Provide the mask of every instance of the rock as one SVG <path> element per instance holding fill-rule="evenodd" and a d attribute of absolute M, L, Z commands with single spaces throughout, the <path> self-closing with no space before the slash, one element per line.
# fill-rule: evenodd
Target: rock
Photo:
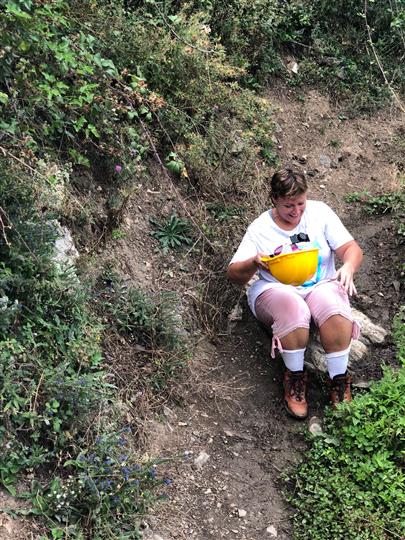
<path fill-rule="evenodd" d="M 247 513 L 247 511 L 243 509 L 238 509 L 238 515 L 241 519 L 242 518 L 246 517 Z"/>
<path fill-rule="evenodd" d="M 365 389 L 369 389 L 371 386 L 372 385 L 372 381 L 364 381 L 360 380 L 356 382 L 351 383 L 353 384 L 351 385 L 356 388 Z"/>
<path fill-rule="evenodd" d="M 55 241 L 55 247 L 53 259 L 61 268 L 71 267 L 74 266 L 75 260 L 79 257 L 79 253 L 76 248 L 73 239 L 69 230 L 67 227 L 62 226 L 56 221 L 49 222 L 56 232 L 57 237 Z"/>
<path fill-rule="evenodd" d="M 267 533 L 271 536 L 273 537 L 277 537 L 278 535 L 278 533 L 276 529 L 273 525 L 269 525 L 271 526 L 267 527 L 266 532 Z"/>
<path fill-rule="evenodd" d="M 323 432 L 320 418 L 314 416 L 310 418 L 308 428 L 311 434 L 315 436 L 322 434 Z"/>
<path fill-rule="evenodd" d="M 352 309 L 353 318 L 358 321 L 361 327 L 361 338 L 364 342 L 365 338 L 370 343 L 374 344 L 378 344 L 382 343 L 385 339 L 388 333 L 384 328 L 380 326 L 375 324 L 363 313 L 356 309 Z"/>
<path fill-rule="evenodd" d="M 195 458 L 194 463 L 195 467 L 198 469 L 202 469 L 202 467 L 206 464 L 210 457 L 206 452 L 203 451 Z"/>
<path fill-rule="evenodd" d="M 298 63 L 294 61 L 292 61 L 287 64 L 287 67 L 292 73 L 297 74 L 299 69 Z"/>
<path fill-rule="evenodd" d="M 230 149 L 230 153 L 234 155 L 238 155 L 238 154 L 242 153 L 245 148 L 245 144 L 243 140 L 240 137 L 236 136 L 235 135 L 235 139 L 232 144 Z"/>
<path fill-rule="evenodd" d="M 164 405 L 163 409 L 163 413 L 165 417 L 169 420 L 173 421 L 177 419 L 177 415 L 171 409 L 165 405 Z"/>
<path fill-rule="evenodd" d="M 238 321 L 242 320 L 243 314 L 243 310 L 241 304 L 238 302 L 234 307 L 228 316 L 228 320 L 227 333 L 231 335 Z"/>
<path fill-rule="evenodd" d="M 396 292 L 399 293 L 400 291 L 401 285 L 400 281 L 396 280 L 395 279 L 392 283 L 393 286 Z"/>
<path fill-rule="evenodd" d="M 249 435 L 243 434 L 244 433 L 234 432 L 233 431 L 226 429 L 224 429 L 224 432 L 226 436 L 232 438 L 236 438 L 248 441 L 251 441 L 252 439 L 253 438 Z"/>
<path fill-rule="evenodd" d="M 331 166 L 331 160 L 329 156 L 325 155 L 320 155 L 319 160 L 320 165 L 326 167 L 326 168 L 330 168 Z"/>
<path fill-rule="evenodd" d="M 361 332 L 359 340 L 354 340 L 351 345 L 350 357 L 348 367 L 353 371 L 355 371 L 356 364 L 369 354 L 371 345 L 379 344 L 383 342 L 388 333 L 383 327 L 376 325 L 363 313 L 356 309 L 352 309 L 353 318 L 361 325 Z M 308 369 L 317 370 L 323 373 L 327 372 L 325 357 L 325 353 L 319 341 L 319 334 L 317 333 L 310 342 L 307 349 L 307 357 L 305 362 Z"/>
<path fill-rule="evenodd" d="M 368 348 L 362 341 L 356 340 L 352 342 L 351 346 L 349 363 L 350 365 L 354 364 L 364 358 L 368 353 Z"/>

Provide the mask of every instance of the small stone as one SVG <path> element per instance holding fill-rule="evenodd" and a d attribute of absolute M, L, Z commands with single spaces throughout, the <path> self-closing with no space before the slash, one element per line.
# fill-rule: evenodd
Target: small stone
<path fill-rule="evenodd" d="M 330 168 L 331 166 L 331 160 L 329 156 L 325 155 L 320 155 L 319 157 L 319 161 L 320 165 L 325 166 L 323 167 Z"/>
<path fill-rule="evenodd" d="M 396 292 L 398 293 L 400 290 L 401 285 L 399 281 L 397 280 L 396 280 L 392 282 L 392 284 Z"/>
<path fill-rule="evenodd" d="M 370 381 L 364 381 L 360 380 L 356 382 L 351 383 L 353 384 L 351 385 L 356 388 L 365 389 L 367 389 L 371 387 L 372 382 Z"/>
<path fill-rule="evenodd" d="M 198 469 L 200 469 L 206 464 L 210 456 L 205 452 L 203 451 L 195 458 L 194 463 L 195 467 Z"/>
<path fill-rule="evenodd" d="M 287 67 L 292 73 L 297 74 L 299 69 L 297 62 L 293 61 L 292 61 L 288 63 Z"/>
<path fill-rule="evenodd" d="M 278 535 L 276 528 L 272 525 L 268 527 L 267 526 L 266 533 L 270 534 L 273 537 L 277 537 Z"/>
<path fill-rule="evenodd" d="M 163 408 L 163 413 L 165 417 L 173 421 L 174 420 L 176 419 L 176 415 L 170 408 L 165 405 Z"/>
<path fill-rule="evenodd" d="M 242 518 L 246 517 L 247 513 L 247 511 L 243 509 L 238 509 L 238 515 L 241 519 Z"/>
<path fill-rule="evenodd" d="M 321 421 L 318 417 L 314 416 L 309 420 L 309 424 L 308 428 L 310 432 L 311 433 L 315 436 L 322 434 L 323 430 L 322 429 Z"/>

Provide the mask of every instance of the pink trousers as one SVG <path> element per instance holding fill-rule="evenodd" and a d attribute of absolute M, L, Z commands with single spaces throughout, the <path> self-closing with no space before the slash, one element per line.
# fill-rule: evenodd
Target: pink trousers
<path fill-rule="evenodd" d="M 313 288 L 305 297 L 301 296 L 293 286 L 274 287 L 263 292 L 257 299 L 255 305 L 256 315 L 258 319 L 267 326 L 271 327 L 273 332 L 273 339 L 271 356 L 275 357 L 275 347 L 282 351 L 280 339 L 298 328 L 309 328 L 312 319 L 318 328 L 329 318 L 334 315 L 340 315 L 353 322 L 352 338 L 357 339 L 359 335 L 359 325 L 352 317 L 348 296 L 342 286 L 336 281 L 325 281 Z"/>

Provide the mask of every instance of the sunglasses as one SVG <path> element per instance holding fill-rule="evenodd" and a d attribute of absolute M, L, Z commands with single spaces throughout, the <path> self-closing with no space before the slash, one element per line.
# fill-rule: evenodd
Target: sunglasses
<path fill-rule="evenodd" d="M 309 236 L 305 233 L 299 233 L 291 236 L 290 238 L 292 246 L 291 249 L 295 252 L 298 248 L 294 245 L 302 242 L 309 242 L 310 240 Z M 273 254 L 269 256 L 271 257 L 276 256 L 281 254 L 283 250 L 284 245 L 280 245 L 274 249 Z"/>

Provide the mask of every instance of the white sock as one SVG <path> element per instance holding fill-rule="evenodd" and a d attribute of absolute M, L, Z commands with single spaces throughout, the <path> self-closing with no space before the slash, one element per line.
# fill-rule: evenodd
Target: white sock
<path fill-rule="evenodd" d="M 305 347 L 304 349 L 290 350 L 285 350 L 281 354 L 285 365 L 288 370 L 292 371 L 302 371 L 304 367 L 304 361 Z"/>
<path fill-rule="evenodd" d="M 327 362 L 327 367 L 330 378 L 333 379 L 337 375 L 345 374 L 347 369 L 349 357 L 350 347 L 345 350 L 336 352 L 328 353 L 325 355 Z"/>

